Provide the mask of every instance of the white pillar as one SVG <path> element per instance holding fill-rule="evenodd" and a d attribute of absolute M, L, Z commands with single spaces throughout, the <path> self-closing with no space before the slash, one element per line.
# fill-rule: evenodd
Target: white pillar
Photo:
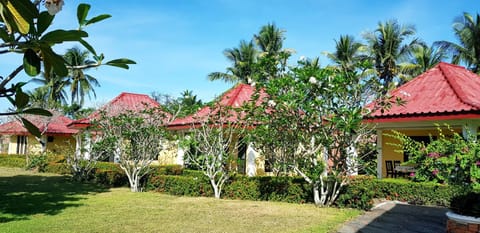
<path fill-rule="evenodd" d="M 257 170 L 256 165 L 256 160 L 258 153 L 254 150 L 253 145 L 252 143 L 249 143 L 247 147 L 246 154 L 246 172 L 247 176 L 251 177 L 256 175 L 257 174 L 256 171 Z"/>
<path fill-rule="evenodd" d="M 86 131 L 85 134 L 85 144 L 83 150 L 83 155 L 85 159 L 89 160 L 91 155 L 91 133 L 88 131 Z"/>
<path fill-rule="evenodd" d="M 377 139 L 376 143 L 377 157 L 377 178 L 381 179 L 382 177 L 383 160 L 382 141 L 382 134 L 383 134 L 382 130 L 377 130 Z"/>
<path fill-rule="evenodd" d="M 180 145 L 179 141 L 177 141 L 178 147 L 176 160 L 176 164 L 183 166 L 184 166 L 184 159 L 185 151 L 186 149 L 181 146 L 183 145 Z"/>
<path fill-rule="evenodd" d="M 82 138 L 81 133 L 79 133 L 75 135 L 76 144 L 75 155 L 76 158 L 80 158 L 81 154 L 82 147 L 81 149 L 82 142 Z"/>

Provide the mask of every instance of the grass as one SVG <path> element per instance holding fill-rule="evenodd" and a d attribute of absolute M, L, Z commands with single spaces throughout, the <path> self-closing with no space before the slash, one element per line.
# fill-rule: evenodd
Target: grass
<path fill-rule="evenodd" d="M 303 205 L 273 202 L 262 202 L 231 200 L 218 200 L 211 198 L 178 197 L 154 193 L 131 193 L 128 188 L 107 189 L 89 184 L 82 184 L 71 182 L 68 177 L 51 174 L 40 174 L 25 171 L 21 169 L 0 167 L 0 232 L 278 232 L 331 232 L 338 228 L 345 221 L 359 215 L 360 211 L 348 209 L 322 208 L 317 208 L 310 204 Z"/>

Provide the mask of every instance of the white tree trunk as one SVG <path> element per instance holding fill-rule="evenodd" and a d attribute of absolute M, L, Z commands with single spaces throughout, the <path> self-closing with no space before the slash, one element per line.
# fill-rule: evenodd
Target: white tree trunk
<path fill-rule="evenodd" d="M 214 197 L 218 199 L 220 199 L 221 192 L 220 191 L 220 187 L 218 185 L 215 181 L 215 179 L 210 178 L 210 182 L 213 188 L 214 192 Z"/>
<path fill-rule="evenodd" d="M 246 155 L 247 166 L 246 167 L 246 172 L 247 176 L 252 177 L 256 175 L 256 161 L 255 163 L 257 153 L 254 149 L 252 143 L 249 143 L 247 148 Z"/>
<path fill-rule="evenodd" d="M 324 204 L 321 202 L 319 188 L 318 183 L 313 186 L 313 192 L 314 202 L 316 206 L 320 206 Z"/>

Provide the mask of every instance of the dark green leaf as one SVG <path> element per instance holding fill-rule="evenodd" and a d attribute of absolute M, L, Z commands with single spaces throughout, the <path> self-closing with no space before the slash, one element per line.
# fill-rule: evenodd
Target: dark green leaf
<path fill-rule="evenodd" d="M 132 60 L 124 58 L 120 58 L 122 59 L 117 59 L 109 61 L 106 63 L 104 64 L 108 65 L 122 68 L 126 69 L 129 69 L 129 64 L 136 64 L 136 62 Z"/>
<path fill-rule="evenodd" d="M 31 49 L 27 49 L 24 55 L 23 62 L 24 69 L 26 73 L 30 76 L 36 76 L 40 73 L 41 65 L 41 60 L 36 53 L 36 52 Z"/>
<path fill-rule="evenodd" d="M 64 77 L 68 75 L 68 70 L 65 65 L 65 61 L 62 57 L 55 53 L 53 51 L 49 46 L 42 46 L 41 49 L 44 59 L 45 67 L 53 67 L 54 72 L 58 75 L 62 77 Z"/>
<path fill-rule="evenodd" d="M 5 42 L 9 42 L 13 40 L 13 37 L 12 37 L 7 33 L 6 28 L 0 28 L 0 38 Z"/>
<path fill-rule="evenodd" d="M 83 37 L 88 37 L 88 35 L 85 31 L 73 30 L 64 30 L 58 29 L 60 30 L 55 30 L 50 32 L 46 34 L 40 39 L 44 41 L 44 42 L 51 43 L 61 43 L 67 41 L 79 41 Z"/>
<path fill-rule="evenodd" d="M 15 106 L 20 109 L 25 108 L 29 101 L 29 96 L 20 89 L 17 89 L 16 93 L 15 94 Z"/>
<path fill-rule="evenodd" d="M 96 52 L 94 48 L 86 41 L 82 39 L 80 39 L 79 42 L 89 51 L 95 56 L 96 56 Z"/>
<path fill-rule="evenodd" d="M 28 108 L 30 109 L 26 109 L 22 111 L 22 113 L 27 114 L 37 115 L 46 116 L 52 116 L 52 113 L 47 110 L 40 108 Z"/>
<path fill-rule="evenodd" d="M 42 11 L 44 12 L 41 12 L 38 19 L 37 28 L 37 33 L 40 35 L 50 26 L 55 16 L 54 15 L 50 15 L 47 11 Z"/>
<path fill-rule="evenodd" d="M 90 6 L 91 5 L 82 3 L 83 4 L 79 4 L 77 10 L 77 16 L 78 22 L 80 26 L 83 26 L 85 23 L 86 18 L 90 9 Z"/>
<path fill-rule="evenodd" d="M 26 119 L 22 117 L 21 118 L 22 122 L 24 126 L 30 133 L 36 137 L 41 137 L 41 133 L 37 126 L 36 126 L 32 123 Z"/>
<path fill-rule="evenodd" d="M 103 20 L 107 19 L 111 17 L 112 16 L 107 14 L 104 14 L 97 16 L 89 20 L 88 19 L 85 25 L 88 25 L 99 22 Z"/>

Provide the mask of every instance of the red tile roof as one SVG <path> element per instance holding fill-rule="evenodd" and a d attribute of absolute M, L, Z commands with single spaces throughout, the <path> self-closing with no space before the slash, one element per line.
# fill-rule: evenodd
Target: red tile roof
<path fill-rule="evenodd" d="M 375 119 L 419 117 L 427 117 L 443 115 L 454 115 L 458 116 L 468 114 L 480 114 L 480 76 L 469 71 L 463 67 L 441 62 L 436 66 L 401 86 L 391 92 L 393 98 L 399 97 L 407 103 L 404 106 L 394 105 L 383 113 L 379 110 L 375 111 L 371 116 Z M 368 107 L 373 107 L 371 103 Z"/>
<path fill-rule="evenodd" d="M 69 125 L 70 128 L 84 128 L 90 125 L 91 120 L 99 118 L 102 112 L 106 112 L 110 116 L 114 116 L 126 111 L 133 111 L 135 112 L 150 108 L 160 107 L 160 104 L 150 97 L 148 95 L 132 93 L 122 92 L 122 93 L 100 108 L 88 116 L 87 118 L 76 120 Z"/>
<path fill-rule="evenodd" d="M 214 104 L 214 109 L 208 106 L 202 108 L 194 114 L 183 118 L 179 118 L 170 123 L 168 128 L 173 130 L 178 129 L 184 129 L 188 128 L 194 124 L 198 124 L 205 120 L 205 118 L 212 114 L 214 114 L 222 107 L 235 108 L 239 108 L 246 102 L 251 100 L 252 96 L 255 92 L 255 87 L 247 84 L 238 84 L 227 91 L 220 97 L 219 101 Z M 227 121 L 233 122 L 238 120 L 237 114 L 233 113 L 232 114 Z M 260 95 L 265 96 L 265 93 Z"/>
<path fill-rule="evenodd" d="M 44 135 L 70 135 L 74 134 L 78 132 L 78 130 L 68 128 L 67 125 L 71 123 L 73 120 L 60 114 L 59 112 L 51 111 L 53 115 L 52 117 L 39 116 L 35 115 L 28 115 L 24 117 L 38 127 L 41 133 L 45 131 Z M 31 135 L 19 120 L 14 120 L 0 125 L 0 134 L 5 135 Z"/>

